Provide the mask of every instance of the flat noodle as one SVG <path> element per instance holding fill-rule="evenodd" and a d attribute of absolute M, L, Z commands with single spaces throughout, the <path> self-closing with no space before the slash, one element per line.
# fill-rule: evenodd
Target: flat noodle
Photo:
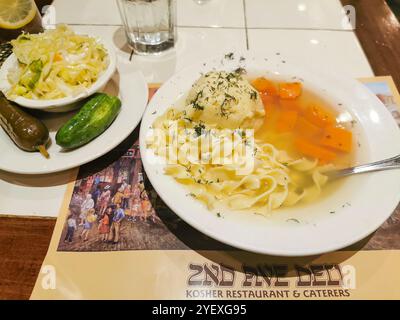
<path fill-rule="evenodd" d="M 214 127 L 206 127 L 202 122 L 188 121 L 188 116 L 195 112 L 191 107 L 187 113 L 185 108 L 175 109 L 171 108 L 154 122 L 153 128 L 161 138 L 150 137 L 147 141 L 148 147 L 154 150 L 155 154 L 167 159 L 168 164 L 165 168 L 165 173 L 188 187 L 191 196 L 205 203 L 210 210 L 218 205 L 225 205 L 232 209 L 238 210 L 257 209 L 258 213 L 267 214 L 272 210 L 285 206 L 292 206 L 304 200 L 315 197 L 320 194 L 322 187 L 327 183 L 327 178 L 322 172 L 328 168 L 318 166 L 318 161 L 304 158 L 298 159 L 291 159 L 286 152 L 276 149 L 273 145 L 256 141 L 252 144 L 243 136 L 243 130 L 235 130 L 232 137 L 232 131 L 216 131 Z M 306 177 L 309 181 L 309 185 L 305 186 L 300 180 Z M 178 150 L 178 157 L 171 156 L 174 150 Z M 172 131 L 174 124 L 177 130 Z M 249 159 L 249 152 L 253 155 Z M 253 166 L 248 165 L 252 162 Z"/>
<path fill-rule="evenodd" d="M 305 194 L 305 190 L 302 190 L 302 192 L 300 194 L 295 192 L 294 190 L 290 190 L 289 189 L 288 194 L 283 204 L 283 206 L 292 206 L 296 204 L 304 198 Z"/>
<path fill-rule="evenodd" d="M 318 190 L 321 190 L 321 187 L 324 186 L 327 182 L 328 181 L 328 177 L 322 174 L 321 173 L 319 170 L 314 170 L 314 171 L 312 174 L 312 178 Z"/>
<path fill-rule="evenodd" d="M 288 188 L 286 187 L 284 187 L 282 191 L 277 191 L 271 194 L 268 200 L 268 210 L 270 211 L 274 209 L 276 209 L 282 206 L 287 197 L 288 193 Z"/>
<path fill-rule="evenodd" d="M 309 171 L 313 169 L 317 166 L 318 162 L 318 160 L 317 159 L 313 160 L 314 161 L 304 158 L 289 162 L 288 165 L 289 167 L 294 169 L 298 171 Z"/>

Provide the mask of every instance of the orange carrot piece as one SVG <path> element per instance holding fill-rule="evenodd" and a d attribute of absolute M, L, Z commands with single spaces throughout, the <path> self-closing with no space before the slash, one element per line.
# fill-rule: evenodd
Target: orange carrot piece
<path fill-rule="evenodd" d="M 276 98 L 267 94 L 260 93 L 260 97 L 265 107 L 269 105 L 277 103 L 276 102 Z"/>
<path fill-rule="evenodd" d="M 296 111 L 286 110 L 281 111 L 281 112 L 276 125 L 276 129 L 278 133 L 288 132 L 292 131 L 295 127 L 297 120 L 298 116 L 298 112 Z"/>
<path fill-rule="evenodd" d="M 59 53 L 57 52 L 54 56 L 53 62 L 54 60 L 54 62 L 61 61 L 63 60 L 63 56 Z"/>
<path fill-rule="evenodd" d="M 345 152 L 350 152 L 352 148 L 352 132 L 339 127 L 329 126 L 324 129 L 323 136 L 320 143 L 325 146 L 333 148 L 333 149 Z"/>
<path fill-rule="evenodd" d="M 279 86 L 279 95 L 281 99 L 295 99 L 301 95 L 302 91 L 302 86 L 300 82 L 295 82 L 291 83 L 281 83 Z"/>
<path fill-rule="evenodd" d="M 274 84 L 270 81 L 264 78 L 265 77 L 259 77 L 261 78 L 257 78 L 251 82 L 252 85 L 256 90 L 262 94 L 272 96 L 277 96 L 278 93 L 276 88 Z"/>
<path fill-rule="evenodd" d="M 301 107 L 298 101 L 294 100 L 280 99 L 279 103 L 282 109 L 298 111 L 302 110 L 301 109 Z"/>
<path fill-rule="evenodd" d="M 303 117 L 299 117 L 296 124 L 296 131 L 301 135 L 305 137 L 310 138 L 317 136 L 322 130 L 318 127 L 308 121 Z"/>
<path fill-rule="evenodd" d="M 295 146 L 299 152 L 306 156 L 316 159 L 323 162 L 329 162 L 335 159 L 336 157 L 336 153 L 320 146 L 314 144 L 305 139 L 301 138 L 297 138 L 295 141 Z"/>
<path fill-rule="evenodd" d="M 277 101 L 276 97 L 264 94 L 260 94 L 261 99 L 263 103 L 265 111 L 267 116 L 271 113 L 275 112 L 276 108 Z"/>
<path fill-rule="evenodd" d="M 306 109 L 305 113 L 305 117 L 308 121 L 317 126 L 321 128 L 323 128 L 334 123 L 335 119 L 333 115 L 328 111 L 319 106 L 315 105 L 311 105 Z"/>

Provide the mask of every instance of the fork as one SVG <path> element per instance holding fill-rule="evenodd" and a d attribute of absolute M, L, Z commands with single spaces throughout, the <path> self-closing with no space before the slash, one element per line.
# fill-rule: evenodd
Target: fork
<path fill-rule="evenodd" d="M 393 169 L 400 169 L 400 155 L 367 164 L 360 165 L 347 168 L 328 171 L 323 173 L 325 175 L 330 179 L 336 179 L 347 176 L 355 174 L 378 171 Z"/>

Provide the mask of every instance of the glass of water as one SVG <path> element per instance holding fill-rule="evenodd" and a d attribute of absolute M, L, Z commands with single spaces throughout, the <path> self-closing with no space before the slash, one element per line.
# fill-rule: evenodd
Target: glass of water
<path fill-rule="evenodd" d="M 173 47 L 177 39 L 176 22 L 176 0 L 117 0 L 118 5 L 127 38 L 129 45 L 133 48 L 135 53 L 143 55 L 158 54 Z"/>

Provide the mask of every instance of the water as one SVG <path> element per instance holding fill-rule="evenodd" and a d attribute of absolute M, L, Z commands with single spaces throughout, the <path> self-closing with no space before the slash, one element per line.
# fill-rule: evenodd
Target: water
<path fill-rule="evenodd" d="M 176 0 L 118 0 L 118 4 L 125 30 L 128 42 L 137 54 L 155 54 L 160 53 L 174 46 L 177 38 L 176 31 Z"/>

